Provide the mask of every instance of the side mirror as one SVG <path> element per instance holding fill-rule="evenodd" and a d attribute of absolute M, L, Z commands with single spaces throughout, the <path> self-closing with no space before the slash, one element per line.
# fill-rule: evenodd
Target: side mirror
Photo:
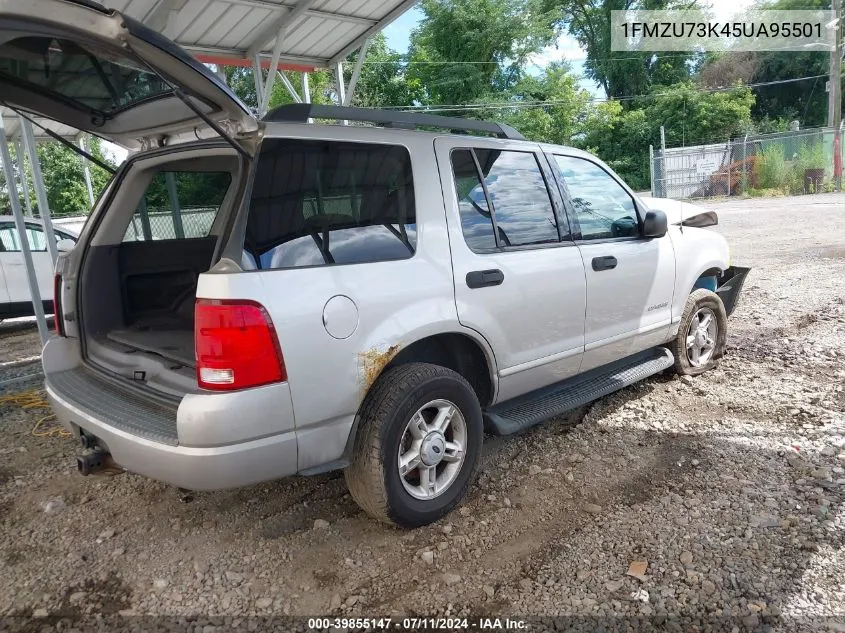
<path fill-rule="evenodd" d="M 75 247 L 76 243 L 75 241 L 69 238 L 65 238 L 57 241 L 56 246 L 57 250 L 63 253 L 70 252 Z"/>
<path fill-rule="evenodd" d="M 643 236 L 647 238 L 657 238 L 662 237 L 667 233 L 668 227 L 667 217 L 663 211 L 657 210 L 649 210 L 646 214 L 643 225 Z"/>

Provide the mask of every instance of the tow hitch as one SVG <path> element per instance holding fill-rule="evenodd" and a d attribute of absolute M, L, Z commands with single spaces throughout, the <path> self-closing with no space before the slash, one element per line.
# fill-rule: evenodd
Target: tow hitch
<path fill-rule="evenodd" d="M 123 469 L 115 463 L 111 456 L 108 452 L 101 450 L 96 450 L 76 457 L 78 470 L 83 476 L 100 474 L 107 475 L 113 475 L 122 473 Z"/>

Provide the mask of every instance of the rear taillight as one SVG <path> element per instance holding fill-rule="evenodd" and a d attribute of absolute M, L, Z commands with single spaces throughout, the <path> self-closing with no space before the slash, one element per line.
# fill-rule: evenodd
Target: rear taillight
<path fill-rule="evenodd" d="M 61 299 L 62 293 L 62 279 L 61 275 L 57 274 L 54 277 L 54 299 L 53 303 L 54 319 L 54 324 L 57 335 L 62 337 L 66 336 L 64 324 Z"/>
<path fill-rule="evenodd" d="M 243 300 L 219 300 L 197 299 L 195 306 L 195 336 L 197 380 L 200 387 L 213 390 L 236 390 L 288 380 L 277 336 L 269 315 L 262 305 L 255 302 Z"/>

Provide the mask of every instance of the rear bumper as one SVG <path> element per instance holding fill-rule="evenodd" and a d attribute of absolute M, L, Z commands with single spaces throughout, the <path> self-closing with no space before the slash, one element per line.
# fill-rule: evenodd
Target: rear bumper
<path fill-rule="evenodd" d="M 743 267 L 736 267 L 732 266 L 723 272 L 719 279 L 719 284 L 716 289 L 716 292 L 722 300 L 727 314 L 729 317 L 735 309 L 741 291 L 746 278 L 751 269 Z"/>
<path fill-rule="evenodd" d="M 130 397 L 92 376 L 88 370 L 79 365 L 56 372 L 47 371 L 56 352 L 66 352 L 63 339 L 52 339 L 44 349 L 46 391 L 57 418 L 65 428 L 78 436 L 82 430 L 98 439 L 98 444 L 110 453 L 115 462 L 127 470 L 180 487 L 195 490 L 210 490 L 234 488 L 285 477 L 297 473 L 297 442 L 290 394 L 287 384 L 279 384 L 228 394 L 192 394 L 184 397 L 177 410 L 167 410 L 138 398 Z"/>

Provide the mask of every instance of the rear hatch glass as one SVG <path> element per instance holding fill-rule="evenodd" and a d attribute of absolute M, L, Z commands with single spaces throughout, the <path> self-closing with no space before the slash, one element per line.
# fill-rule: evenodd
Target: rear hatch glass
<path fill-rule="evenodd" d="M 119 111 L 141 101 L 172 93 L 170 87 L 158 76 L 123 56 L 111 54 L 105 48 L 61 38 L 33 36 L 24 36 L 0 43 L 0 77 L 23 88 L 37 91 L 53 99 L 59 100 L 76 109 L 86 111 L 92 118 L 104 121 Z"/>

